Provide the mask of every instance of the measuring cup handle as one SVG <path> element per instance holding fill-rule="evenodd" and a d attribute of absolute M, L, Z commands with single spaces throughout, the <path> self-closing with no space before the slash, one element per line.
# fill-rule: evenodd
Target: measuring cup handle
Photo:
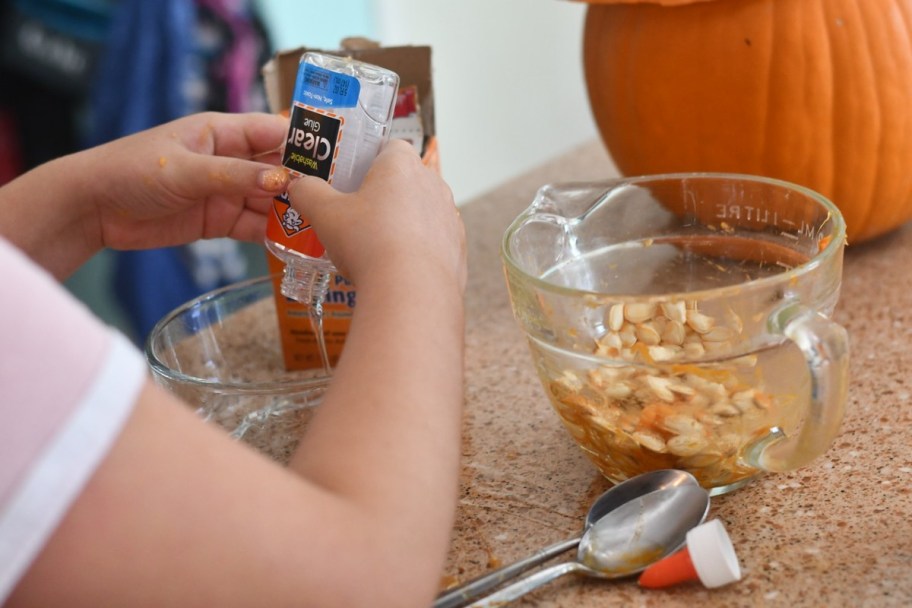
<path fill-rule="evenodd" d="M 762 442 L 754 452 L 753 464 L 767 471 L 780 472 L 800 468 L 825 452 L 838 432 L 845 410 L 848 381 L 849 344 L 847 332 L 843 327 L 817 312 L 793 302 L 780 308 L 769 319 L 770 332 L 785 336 L 801 350 L 806 360 L 810 377 L 810 398 L 809 407 L 799 431 L 790 437 L 777 428 L 773 429 L 767 439 Z"/>

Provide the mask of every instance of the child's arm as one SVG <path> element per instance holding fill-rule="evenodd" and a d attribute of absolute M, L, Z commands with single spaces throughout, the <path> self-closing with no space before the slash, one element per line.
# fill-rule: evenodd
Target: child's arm
<path fill-rule="evenodd" d="M 0 188 L 0 234 L 61 280 L 103 248 L 137 249 L 178 245 L 201 239 L 227 236 L 244 240 L 262 241 L 271 196 L 284 190 L 288 182 L 285 172 L 275 166 L 288 124 L 286 119 L 268 114 L 232 114 L 206 113 L 193 115 L 96 147 L 53 160 L 28 172 Z"/>
<path fill-rule="evenodd" d="M 331 492 L 352 497 L 357 503 L 373 512 L 363 536 L 383 562 L 399 562 L 404 554 L 426 556 L 409 567 L 388 569 L 378 561 L 373 578 L 384 581 L 376 590 L 394 604 L 397 590 L 421 580 L 429 598 L 437 591 L 456 506 L 463 393 L 463 290 L 465 282 L 464 239 L 461 222 L 447 188 L 434 173 L 422 166 L 413 149 L 402 142 L 391 142 L 363 190 L 356 196 L 336 195 L 318 178 L 307 178 L 291 185 L 292 201 L 311 220 L 333 260 L 353 281 L 358 291 L 358 308 L 328 398 L 291 465 Z"/>
<path fill-rule="evenodd" d="M 408 148 L 393 141 L 379 157 L 361 192 L 342 196 L 317 181 L 305 180 L 291 188 L 296 206 L 311 217 L 329 251 L 357 284 L 359 301 L 349 339 L 332 384 L 288 470 L 282 468 L 196 418 L 189 408 L 147 380 L 122 433 L 9 599 L 8 606 L 316 606 L 424 607 L 430 604 L 437 590 L 456 505 L 463 384 L 463 291 L 466 270 L 462 228 L 448 189 Z M 53 318 L 48 319 L 47 335 L 71 329 L 56 326 Z"/>

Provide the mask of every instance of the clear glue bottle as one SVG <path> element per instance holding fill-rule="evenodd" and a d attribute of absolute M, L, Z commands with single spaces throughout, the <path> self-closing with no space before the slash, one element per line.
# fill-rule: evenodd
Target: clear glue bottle
<path fill-rule="evenodd" d="M 310 175 L 320 177 L 343 193 L 357 190 L 377 154 L 388 140 L 399 83 L 399 76 L 390 70 L 355 60 L 316 52 L 307 52 L 300 59 L 290 111 L 290 126 L 281 163 L 292 176 Z M 281 291 L 285 297 L 310 304 L 318 343 L 322 340 L 322 309 L 330 275 L 335 269 L 309 223 L 290 206 L 285 194 L 273 199 L 273 212 L 268 215 L 265 245 L 285 265 Z M 324 362 L 329 360 L 322 352 Z"/>

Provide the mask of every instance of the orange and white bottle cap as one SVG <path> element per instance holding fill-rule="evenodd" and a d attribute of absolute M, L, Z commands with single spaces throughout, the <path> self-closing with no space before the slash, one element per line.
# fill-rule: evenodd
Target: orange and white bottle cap
<path fill-rule="evenodd" d="M 706 588 L 717 588 L 741 579 L 741 570 L 735 551 L 725 527 L 720 520 L 715 519 L 694 528 L 687 533 L 685 548 L 649 566 L 639 578 L 639 584 L 644 587 L 653 588 L 665 587 L 689 580 L 699 580 Z"/>

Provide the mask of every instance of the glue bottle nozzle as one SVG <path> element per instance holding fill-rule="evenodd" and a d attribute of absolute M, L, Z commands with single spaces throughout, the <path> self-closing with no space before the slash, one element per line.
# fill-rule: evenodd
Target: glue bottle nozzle
<path fill-rule="evenodd" d="M 639 585 L 646 588 L 661 588 L 692 580 L 699 580 L 706 588 L 716 588 L 740 580 L 741 574 L 739 563 L 729 536 L 721 521 L 716 519 L 696 527 L 689 531 L 686 537 L 686 546 L 679 551 L 649 566 L 639 578 Z"/>

